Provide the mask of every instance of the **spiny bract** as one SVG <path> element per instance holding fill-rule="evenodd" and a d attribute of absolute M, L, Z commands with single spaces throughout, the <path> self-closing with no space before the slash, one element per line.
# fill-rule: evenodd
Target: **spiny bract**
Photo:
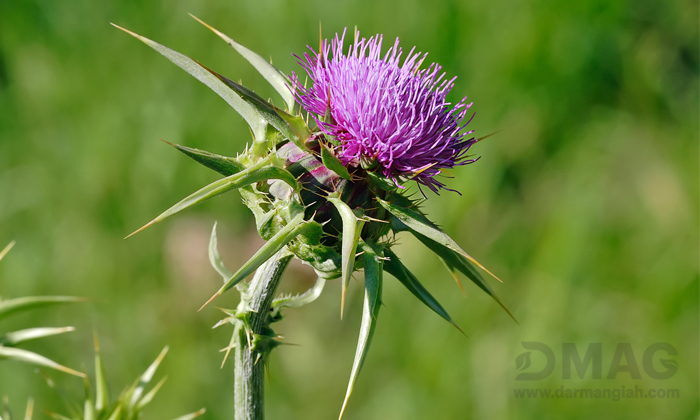
<path fill-rule="evenodd" d="M 342 278 L 341 317 L 348 283 L 353 271 L 364 269 L 365 293 L 361 331 L 349 386 L 343 406 L 344 410 L 371 341 L 380 307 L 384 271 L 395 277 L 418 299 L 443 318 L 456 326 L 446 311 L 403 264 L 391 249 L 395 233 L 407 231 L 439 256 L 454 277 L 460 271 L 503 306 L 491 288 L 472 264 L 486 270 L 420 211 L 417 202 L 403 194 L 401 184 L 413 179 L 435 191 L 444 185 L 433 178 L 441 169 L 468 162 L 464 154 L 475 140 L 466 138 L 461 122 L 468 107 L 463 100 L 451 108 L 445 98 L 455 79 L 444 81 L 436 63 L 423 70 L 419 68 L 424 56 L 410 53 L 399 68 L 400 51 L 397 43 L 381 58 L 380 36 L 365 41 L 357 35 L 348 56 L 343 54 L 341 37 L 336 36 L 330 58 L 328 41 L 321 41 L 321 54 L 307 55 L 303 64 L 312 79 L 312 86 L 304 88 L 296 76 L 291 78 L 258 55 L 217 30 L 200 21 L 245 57 L 280 94 L 285 102 L 285 110 L 277 107 L 254 92 L 187 57 L 142 36 L 121 28 L 160 53 L 213 90 L 231 105 L 250 125 L 254 139 L 245 152 L 233 158 L 178 145 L 172 145 L 198 162 L 225 176 L 185 198 L 139 230 L 213 197 L 238 188 L 244 202 L 254 214 L 259 233 L 268 242 L 234 274 L 220 263 L 213 233 L 210 254 L 214 266 L 224 278 L 224 284 L 207 303 L 237 285 L 245 298 L 245 278 L 279 252 L 289 252 L 315 269 L 322 287 L 326 279 Z M 318 285 L 294 305 L 312 301 L 321 292 Z M 229 313 L 229 320 L 239 327 L 245 307 Z M 367 85 L 360 90 L 359 79 Z M 308 125 L 309 115 L 315 124 Z"/>

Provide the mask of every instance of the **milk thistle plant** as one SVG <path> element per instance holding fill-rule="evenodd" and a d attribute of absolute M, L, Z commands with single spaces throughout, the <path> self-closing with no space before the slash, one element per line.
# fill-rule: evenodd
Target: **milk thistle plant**
<path fill-rule="evenodd" d="M 462 273 L 503 306 L 475 266 L 487 271 L 420 211 L 420 200 L 405 193 L 411 182 L 438 193 L 449 188 L 437 178 L 444 170 L 476 161 L 466 153 L 477 140 L 466 130 L 468 105 L 465 98 L 453 105 L 446 99 L 456 80 L 447 78 L 437 63 L 422 67 L 427 55 L 412 50 L 404 56 L 398 40 L 384 52 L 380 35 L 365 39 L 356 31 L 346 47 L 346 33 L 338 34 L 329 42 L 320 37 L 319 47 L 297 57 L 308 78 L 292 72 L 290 76 L 223 33 L 200 21 L 250 62 L 283 98 L 282 107 L 260 97 L 254 91 L 161 44 L 117 26 L 151 47 L 216 92 L 244 118 L 251 128 L 253 140 L 239 156 L 228 157 L 179 145 L 171 145 L 224 177 L 187 196 L 136 232 L 211 198 L 237 188 L 246 206 L 253 212 L 260 237 L 268 241 L 235 273 L 225 267 L 216 248 L 216 229 L 212 231 L 209 253 L 213 267 L 222 275 L 224 283 L 204 306 L 234 287 L 241 295 L 240 303 L 217 325 L 232 324 L 235 330 L 225 355 L 233 350 L 235 361 L 235 419 L 262 420 L 264 364 L 271 351 L 282 343 L 270 325 L 282 318 L 281 310 L 307 304 L 320 295 L 327 280 L 339 279 L 342 286 L 340 313 L 342 319 L 349 280 L 356 270 L 364 270 L 364 299 L 360 334 L 341 416 L 344 412 L 373 337 L 381 305 L 385 271 L 400 281 L 413 295 L 441 317 L 456 326 L 452 318 L 391 250 L 397 234 L 408 232 L 439 256 L 458 282 L 457 273 Z M 312 267 L 319 278 L 315 286 L 300 296 L 273 297 L 283 272 L 293 256 Z M 250 284 L 242 281 L 255 272 Z"/>

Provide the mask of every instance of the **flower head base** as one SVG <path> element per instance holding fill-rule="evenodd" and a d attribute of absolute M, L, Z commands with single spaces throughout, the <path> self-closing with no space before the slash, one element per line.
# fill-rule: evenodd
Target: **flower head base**
<path fill-rule="evenodd" d="M 306 89 L 294 73 L 292 78 L 299 102 L 312 116 L 321 131 L 335 141 L 341 161 L 347 165 L 371 167 L 376 162 L 383 175 L 396 183 L 411 178 L 435 191 L 445 185 L 434 178 L 442 169 L 473 162 L 477 159 L 467 159 L 466 152 L 476 140 L 467 136 L 473 132 L 461 132 L 469 121 L 462 123 L 469 107 L 465 97 L 453 107 L 446 99 L 457 77 L 447 80 L 439 64 L 433 63 L 426 68 L 419 69 L 427 55 L 411 50 L 400 65 L 402 53 L 398 38 L 382 57 L 382 35 L 362 39 L 356 32 L 354 42 L 344 54 L 345 32 L 335 37 L 331 44 L 324 40 L 321 52 L 305 53 L 299 61 L 309 74 L 312 84 Z"/>

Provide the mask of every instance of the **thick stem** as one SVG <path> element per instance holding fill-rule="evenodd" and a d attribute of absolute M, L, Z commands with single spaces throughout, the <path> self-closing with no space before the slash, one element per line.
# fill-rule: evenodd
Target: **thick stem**
<path fill-rule="evenodd" d="M 251 345 L 254 341 L 254 335 L 261 335 L 268 326 L 270 319 L 268 315 L 273 298 L 283 272 L 291 259 L 291 256 L 278 253 L 257 270 L 247 290 L 248 310 L 249 317 L 248 322 L 250 329 L 249 333 L 245 328 L 237 328 L 238 335 L 235 347 L 235 381 L 234 385 L 235 397 L 235 420 L 264 420 L 264 359 L 269 348 L 265 347 L 251 349 Z"/>

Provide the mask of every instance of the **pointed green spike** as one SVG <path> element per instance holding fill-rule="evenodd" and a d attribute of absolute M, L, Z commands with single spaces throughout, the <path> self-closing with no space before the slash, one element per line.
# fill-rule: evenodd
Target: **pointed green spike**
<path fill-rule="evenodd" d="M 273 106 L 273 105 L 263 99 L 253 91 L 240 84 L 233 81 L 207 68 L 209 72 L 220 80 L 239 95 L 247 103 L 261 115 L 264 119 L 284 136 L 290 140 L 302 150 L 308 150 L 305 144 L 305 139 L 300 137 L 300 133 L 304 133 L 292 129 L 287 120 L 295 118 L 282 110 Z M 282 116 L 286 114 L 286 118 Z"/>
<path fill-rule="evenodd" d="M 229 176 L 237 173 L 245 169 L 245 168 L 237 159 L 212 153 L 202 150 L 171 143 L 161 139 L 162 141 L 178 150 L 199 163 L 225 176 Z"/>
<path fill-rule="evenodd" d="M 121 404 L 117 404 L 117 405 L 114 409 L 111 414 L 108 418 L 108 420 L 117 420 L 121 419 L 121 414 L 123 410 L 123 408 Z"/>
<path fill-rule="evenodd" d="M 347 168 L 343 165 L 341 161 L 328 149 L 327 146 L 321 143 L 321 156 L 323 165 L 334 172 L 341 177 L 350 181 L 351 177 Z"/>
<path fill-rule="evenodd" d="M 152 363 L 136 382 L 130 391 L 129 411 L 133 412 L 140 400 L 146 387 L 153 378 L 157 369 L 167 353 L 170 347 L 166 346 L 161 352 L 154 362 Z"/>
<path fill-rule="evenodd" d="M 14 246 L 16 242 L 13 240 L 1 251 L 0 252 L 0 261 L 5 257 Z"/>
<path fill-rule="evenodd" d="M 52 418 L 56 420 L 74 420 L 60 414 L 52 412 L 46 411 L 46 414 L 50 416 Z"/>
<path fill-rule="evenodd" d="M 33 398 L 30 397 L 28 400 L 25 412 L 24 420 L 32 420 L 34 408 L 34 402 Z"/>
<path fill-rule="evenodd" d="M 341 281 L 341 318 L 342 320 L 344 310 L 347 288 L 354 269 L 356 249 L 365 221 L 358 218 L 349 206 L 339 198 L 337 192 L 327 198 L 337 209 L 341 217 L 343 225 L 342 242 L 342 261 L 341 270 L 342 274 Z"/>
<path fill-rule="evenodd" d="M 278 310 L 285 308 L 297 308 L 311 303 L 319 297 L 323 290 L 326 282 L 325 278 L 318 276 L 315 285 L 302 294 L 294 296 L 287 296 L 275 298 L 272 303 L 272 308 Z"/>
<path fill-rule="evenodd" d="M 304 221 L 304 214 L 300 213 L 266 243 L 230 278 L 224 284 L 200 309 L 201 310 L 217 297 L 234 286 L 249 275 L 251 274 L 292 240 L 299 235 L 307 232 L 313 229 L 321 229 L 320 225 L 315 222 L 310 222 Z"/>
<path fill-rule="evenodd" d="M 56 328 L 45 327 L 41 328 L 35 328 L 20 330 L 8 333 L 0 337 L 0 345 L 13 346 L 24 342 L 46 337 L 70 332 L 76 329 L 73 327 L 66 327 Z"/>
<path fill-rule="evenodd" d="M 440 257 L 440 259 L 445 267 L 452 276 L 465 297 L 466 297 L 466 293 L 464 288 L 459 278 L 458 272 L 455 267 L 448 263 L 445 259 Z"/>
<path fill-rule="evenodd" d="M 57 370 L 77 376 L 82 377 L 86 376 L 82 373 L 59 364 L 43 356 L 29 351 L 17 348 L 7 347 L 0 346 L 0 359 L 6 359 L 24 362 L 38 366 L 41 366 Z"/>
<path fill-rule="evenodd" d="M 0 416 L 0 419 L 4 419 L 11 420 L 13 419 L 12 412 L 9 405 L 9 400 L 7 396 L 8 395 L 4 395 L 2 399 L 2 416 Z"/>
<path fill-rule="evenodd" d="M 403 264 L 396 255 L 389 248 L 385 248 L 384 255 L 389 258 L 384 261 L 384 270 L 396 278 L 417 298 L 429 308 L 457 328 L 460 332 L 464 333 L 440 304 L 424 287 L 419 281 Z"/>
<path fill-rule="evenodd" d="M 287 183 L 296 191 L 297 189 L 297 182 L 293 175 L 286 170 L 275 166 L 271 166 L 268 159 L 263 160 L 243 171 L 225 178 L 216 181 L 202 188 L 179 202 L 139 229 L 127 236 L 127 238 L 167 218 L 202 202 L 231 190 L 240 188 L 254 183 L 271 179 L 279 179 Z"/>
<path fill-rule="evenodd" d="M 66 296 L 34 296 L 32 297 L 24 297 L 0 301 L 0 320 L 18 312 L 29 310 L 36 308 L 58 304 L 84 302 L 88 299 L 78 297 Z"/>
<path fill-rule="evenodd" d="M 85 390 L 86 388 L 85 395 L 86 395 L 84 404 L 83 413 L 83 420 L 96 420 L 95 409 L 92 399 L 90 385 L 87 375 L 86 374 L 84 378 L 85 386 Z"/>
<path fill-rule="evenodd" d="M 151 40 L 112 23 L 113 26 L 133 36 L 158 52 L 176 65 L 181 68 L 207 86 L 220 96 L 240 114 L 246 121 L 253 131 L 256 141 L 261 142 L 265 140 L 265 129 L 266 123 L 257 111 L 256 111 L 237 94 L 197 62 L 186 56 L 168 48 Z"/>
<path fill-rule="evenodd" d="M 223 278 L 225 283 L 234 274 L 225 266 L 221 257 L 218 251 L 218 243 L 216 230 L 217 226 L 216 221 L 212 230 L 208 250 L 209 260 L 211 264 L 214 268 Z"/>
<path fill-rule="evenodd" d="M 96 395 L 95 402 L 95 408 L 99 416 L 109 407 L 109 396 L 108 387 L 106 381 L 106 377 L 103 364 L 100 347 L 97 335 L 94 335 L 95 367 Z"/>
<path fill-rule="evenodd" d="M 427 237 L 415 232 L 412 232 L 416 238 L 420 240 L 421 242 L 449 264 L 467 276 L 474 283 L 485 292 L 491 296 L 509 315 L 516 323 L 518 322 L 496 294 L 491 287 L 483 278 L 480 274 L 469 262 L 466 258 L 441 244 Z"/>
<path fill-rule="evenodd" d="M 167 377 L 163 377 L 147 394 L 145 394 L 138 403 L 136 407 L 136 411 L 140 411 L 142 409 L 152 401 L 167 379 Z"/>
<path fill-rule="evenodd" d="M 193 413 L 188 414 L 177 418 L 174 420 L 191 420 L 198 417 L 202 415 L 206 412 L 206 408 L 203 408 Z"/>
<path fill-rule="evenodd" d="M 462 249 L 456 242 L 440 229 L 419 211 L 416 209 L 402 206 L 377 198 L 378 203 L 393 215 L 411 231 L 425 236 L 459 254 L 478 266 L 496 279 L 500 281 L 497 277 Z"/>
<path fill-rule="evenodd" d="M 215 33 L 238 52 L 255 67 L 258 71 L 272 86 L 282 97 L 289 110 L 293 110 L 295 102 L 294 95 L 292 92 L 293 87 L 291 82 L 286 75 L 264 59 L 258 54 L 239 44 L 223 33 L 217 30 L 191 14 L 189 15 Z"/>
<path fill-rule="evenodd" d="M 363 253 L 361 257 L 364 265 L 365 283 L 365 291 L 363 307 L 363 312 L 359 338 L 348 387 L 339 418 L 341 420 L 345 410 L 359 373 L 366 358 L 376 326 L 377 319 L 381 303 L 382 290 L 383 286 L 382 250 L 376 245 L 362 241 L 360 244 Z"/>

